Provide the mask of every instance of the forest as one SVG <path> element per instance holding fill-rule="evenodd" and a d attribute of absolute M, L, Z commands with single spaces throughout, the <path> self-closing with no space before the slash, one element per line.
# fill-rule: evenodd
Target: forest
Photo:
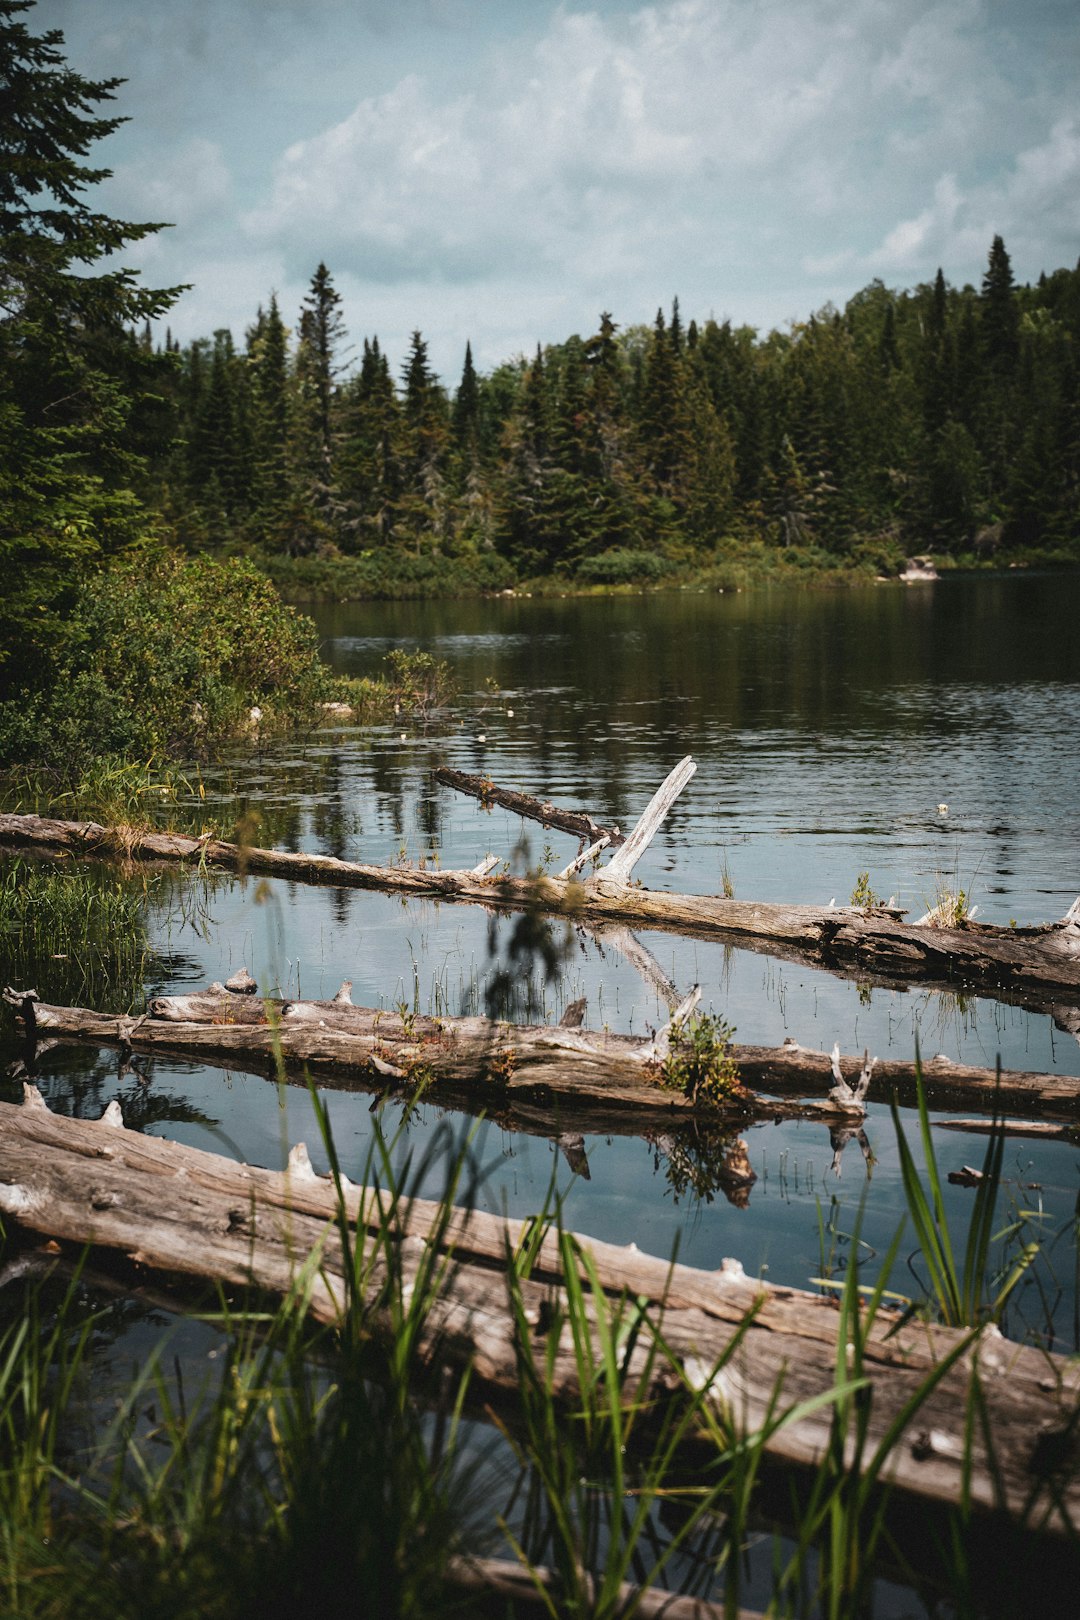
<path fill-rule="evenodd" d="M 147 496 L 187 548 L 246 545 L 271 556 L 375 556 L 384 564 L 426 557 L 488 559 L 492 583 L 501 561 L 518 577 L 558 575 L 585 583 L 643 582 L 710 559 L 718 545 L 799 548 L 887 573 L 911 550 L 1001 557 L 1019 550 L 1075 555 L 1080 483 L 1080 270 L 1061 269 L 1018 287 L 1003 240 L 994 237 L 981 287 L 952 287 L 939 269 L 935 282 L 899 293 L 873 281 L 838 311 L 828 306 L 786 331 L 763 334 L 711 318 L 685 322 L 677 299 L 649 325 L 620 326 L 606 311 L 592 336 L 574 335 L 478 375 L 468 346 L 457 388 L 450 393 L 433 373 L 418 329 L 397 379 L 377 336 L 364 339 L 360 360 L 348 347 L 344 306 L 325 263 L 318 266 L 292 332 L 274 298 L 256 312 L 240 348 L 226 329 L 182 347 L 166 334 L 161 351 L 148 324 L 139 341 L 147 363 L 160 363 L 171 438 L 150 460 Z"/>

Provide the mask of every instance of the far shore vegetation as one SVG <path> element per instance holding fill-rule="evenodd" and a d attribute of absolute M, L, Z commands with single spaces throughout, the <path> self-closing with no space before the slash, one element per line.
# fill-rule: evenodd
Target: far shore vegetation
<path fill-rule="evenodd" d="M 226 741 L 312 720 L 324 702 L 348 702 L 364 717 L 392 717 L 402 698 L 390 678 L 341 695 L 319 661 L 313 627 L 280 603 L 466 595 L 844 584 L 897 577 L 909 556 L 929 556 L 942 568 L 1075 565 L 1080 558 L 1080 268 L 1051 268 L 1032 285 L 1017 285 L 1004 242 L 995 236 L 980 287 L 934 282 L 899 291 L 874 281 L 846 303 L 769 334 L 668 308 L 642 324 L 600 313 L 596 328 L 479 372 L 467 347 L 456 388 L 435 376 L 419 329 L 397 376 L 375 333 L 352 350 L 331 269 L 319 263 L 300 311 L 284 313 L 271 293 L 240 336 L 224 328 L 182 346 L 166 325 L 179 288 L 149 289 L 116 256 L 160 227 L 116 220 L 97 211 L 88 188 L 106 175 L 87 156 L 118 124 L 110 109 L 119 80 L 89 81 L 67 67 L 60 33 L 35 34 L 25 0 L 1 0 L 0 37 L 7 169 L 2 190 L 0 380 L 0 768 L 35 765 L 67 773 L 90 759 L 169 761 L 209 754 Z"/>

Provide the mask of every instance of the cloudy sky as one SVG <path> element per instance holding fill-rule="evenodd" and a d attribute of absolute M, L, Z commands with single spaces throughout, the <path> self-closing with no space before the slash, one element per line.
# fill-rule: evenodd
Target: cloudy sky
<path fill-rule="evenodd" d="M 103 0 L 40 0 L 28 26 L 63 29 L 70 63 L 90 77 L 125 76 L 118 107 L 132 120 L 94 153 L 115 172 L 101 199 L 118 216 L 174 222 L 135 257 L 155 284 L 191 282 L 170 323 L 184 340 L 229 325 L 238 336 L 273 289 L 291 323 L 318 260 L 330 265 L 353 339 L 376 333 L 396 363 L 419 326 L 442 373 L 456 383 L 467 337 L 482 368 L 576 331 L 588 336 L 605 308 L 623 325 L 648 320 L 677 293 L 684 314 L 780 327 L 831 300 L 839 304 L 875 276 L 898 288 L 932 277 L 940 263 L 951 282 L 979 281 L 993 233 L 1003 234 L 1019 280 L 1078 260 L 1080 241 L 1080 5 L 1070 0 L 678 0 L 645 6 L 618 0 Z"/>

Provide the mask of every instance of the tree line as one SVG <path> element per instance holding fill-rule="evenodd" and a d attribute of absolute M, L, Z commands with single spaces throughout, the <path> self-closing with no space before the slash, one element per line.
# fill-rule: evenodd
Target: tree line
<path fill-rule="evenodd" d="M 197 549 L 246 540 L 271 553 L 462 556 L 495 551 L 521 573 L 602 573 L 605 555 L 680 562 L 706 556 L 721 538 L 817 548 L 838 560 L 896 556 L 908 550 L 1076 549 L 1080 508 L 1080 267 L 1041 275 L 1036 285 L 1016 285 L 1005 243 L 997 236 L 980 287 L 951 287 L 940 269 L 934 282 L 896 293 L 875 280 L 839 310 L 828 306 L 788 329 L 767 334 L 713 319 L 683 321 L 677 300 L 649 326 L 620 327 L 604 312 L 594 334 L 549 345 L 480 375 L 467 344 L 458 387 L 449 392 L 434 374 L 419 330 L 396 377 L 376 335 L 350 363 L 341 299 L 325 264 L 319 264 L 291 333 L 273 296 L 237 345 L 228 329 L 182 347 L 165 338 L 175 436 L 151 468 L 152 498 L 185 544 Z M 149 326 L 142 347 L 154 353 Z"/>
<path fill-rule="evenodd" d="M 88 80 L 67 65 L 59 31 L 35 35 L 25 22 L 30 0 L 0 0 L 0 572 L 0 695 L 70 679 L 94 654 L 89 603 L 102 566 L 141 547 L 174 545 L 200 555 L 239 550 L 257 558 L 377 559 L 383 578 L 439 560 L 439 581 L 555 574 L 578 580 L 645 579 L 748 549 L 888 569 L 910 550 L 1080 555 L 1080 268 L 1043 274 L 1035 285 L 1017 285 L 1003 240 L 995 236 L 980 287 L 951 287 L 944 278 L 898 293 L 875 280 L 846 304 L 769 334 L 709 318 L 684 322 L 677 301 L 648 325 L 620 326 L 605 312 L 591 336 L 572 336 L 479 374 L 467 345 L 457 387 L 449 391 L 434 371 L 420 330 L 396 375 L 376 335 L 350 353 L 341 299 L 326 264 L 318 265 L 291 330 L 273 296 L 237 342 L 227 329 L 184 346 L 158 334 L 181 288 L 149 289 L 117 256 L 160 226 L 113 219 L 97 206 L 91 149 L 122 121 L 110 111 L 120 80 Z"/>

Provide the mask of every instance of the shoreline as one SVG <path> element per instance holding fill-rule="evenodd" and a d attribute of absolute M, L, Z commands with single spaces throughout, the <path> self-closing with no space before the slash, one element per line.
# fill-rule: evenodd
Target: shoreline
<path fill-rule="evenodd" d="M 676 567 L 659 577 L 598 581 L 555 575 L 519 577 L 495 567 L 502 559 L 480 568 L 469 566 L 482 559 L 408 558 L 402 571 L 374 571 L 371 556 L 302 559 L 254 557 L 250 561 L 275 584 L 283 600 L 297 608 L 367 601 L 518 599 L 534 597 L 595 598 L 687 593 L 718 594 L 793 588 L 827 590 L 936 583 L 934 575 L 884 573 L 861 561 L 847 564 L 802 550 L 778 551 L 755 548 L 714 558 L 708 564 L 683 570 Z M 938 579 L 971 575 L 1008 577 L 1015 574 L 1068 573 L 1080 570 L 1080 557 L 1037 551 L 984 560 L 967 553 L 954 557 L 929 553 Z"/>

